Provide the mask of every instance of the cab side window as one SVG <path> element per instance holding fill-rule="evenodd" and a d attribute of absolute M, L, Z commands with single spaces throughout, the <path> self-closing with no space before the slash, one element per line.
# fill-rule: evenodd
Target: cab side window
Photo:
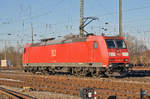
<path fill-rule="evenodd" d="M 95 49 L 98 48 L 98 45 L 96 41 L 94 41 L 94 47 Z"/>
<path fill-rule="evenodd" d="M 24 54 L 26 54 L 26 47 L 24 50 Z"/>

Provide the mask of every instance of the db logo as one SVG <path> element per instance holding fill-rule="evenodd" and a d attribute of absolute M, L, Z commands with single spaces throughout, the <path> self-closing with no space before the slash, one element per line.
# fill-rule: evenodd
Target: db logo
<path fill-rule="evenodd" d="M 51 50 L 51 56 L 56 56 L 56 50 Z"/>

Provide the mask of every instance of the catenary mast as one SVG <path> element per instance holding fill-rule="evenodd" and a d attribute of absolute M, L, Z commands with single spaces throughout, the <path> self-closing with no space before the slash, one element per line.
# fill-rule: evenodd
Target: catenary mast
<path fill-rule="evenodd" d="M 122 36 L 123 36 L 122 30 L 123 32 L 122 27 L 122 0 L 119 0 L 119 35 Z"/>
<path fill-rule="evenodd" d="M 84 23 L 84 0 L 80 0 L 80 37 L 83 37 L 84 35 L 84 31 L 82 27 Z"/>

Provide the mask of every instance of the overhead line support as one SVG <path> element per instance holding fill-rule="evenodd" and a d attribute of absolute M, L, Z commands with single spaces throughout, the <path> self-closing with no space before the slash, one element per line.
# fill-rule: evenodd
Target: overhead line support
<path fill-rule="evenodd" d="M 119 0 L 119 35 L 122 36 L 123 36 L 123 33 L 122 30 L 123 32 L 122 27 L 122 0 Z"/>

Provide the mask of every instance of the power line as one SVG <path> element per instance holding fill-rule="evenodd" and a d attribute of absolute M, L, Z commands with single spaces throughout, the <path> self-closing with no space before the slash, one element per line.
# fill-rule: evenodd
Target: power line
<path fill-rule="evenodd" d="M 55 4 L 57 5 L 52 6 L 54 7 L 50 9 L 53 9 L 43 13 L 39 13 L 41 14 L 30 16 L 32 17 L 25 16 L 22 20 L 26 21 L 27 20 L 35 19 L 40 17 L 48 15 L 54 12 L 54 9 L 60 5 L 64 0 L 60 0 L 60 1 Z M 16 19 L 12 21 L 9 21 L 10 24 L 14 23 L 18 23 L 18 19 Z M 8 17 L 7 20 L 9 20 Z M 38 11 L 37 10 L 37 12 L 38 12 Z M 11 18 L 11 20 L 12 20 L 12 19 Z"/>
<path fill-rule="evenodd" d="M 150 5 L 147 5 L 148 6 L 136 7 L 136 8 L 131 8 L 131 9 L 123 10 L 123 12 L 130 12 L 131 11 L 141 10 L 141 9 L 149 8 L 150 7 Z M 104 17 L 109 15 L 115 15 L 115 14 L 118 14 L 118 12 L 111 12 L 111 13 L 107 13 L 102 15 L 100 15 L 100 17 Z M 99 15 L 98 16 L 99 16 Z"/>
<path fill-rule="evenodd" d="M 107 9 L 108 8 L 103 5 L 101 0 L 97 0 L 98 3 L 95 3 L 99 5 L 97 6 L 101 5 L 99 6 L 104 9 L 104 10 L 109 13 L 111 12 Z"/>
<path fill-rule="evenodd" d="M 130 23 L 142 21 L 148 21 L 149 20 L 150 22 L 150 18 L 144 18 L 140 19 L 128 20 L 124 21 L 124 23 Z"/>

